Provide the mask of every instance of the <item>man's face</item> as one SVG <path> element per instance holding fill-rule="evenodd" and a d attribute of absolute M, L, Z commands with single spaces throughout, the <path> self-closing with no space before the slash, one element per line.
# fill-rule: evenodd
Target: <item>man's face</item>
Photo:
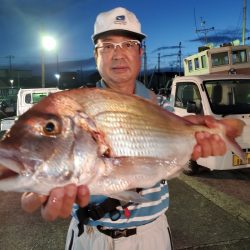
<path fill-rule="evenodd" d="M 123 48 L 116 46 L 110 49 L 108 42 L 109 43 L 119 43 L 127 41 L 134 41 L 134 39 L 124 36 L 110 35 L 105 37 L 98 39 L 97 43 L 97 47 L 95 53 L 97 68 L 100 74 L 104 80 L 108 85 L 123 84 L 121 83 L 133 82 L 135 81 L 139 73 L 141 66 L 141 59 L 143 51 L 140 47 L 136 42 L 129 43 L 123 43 Z"/>

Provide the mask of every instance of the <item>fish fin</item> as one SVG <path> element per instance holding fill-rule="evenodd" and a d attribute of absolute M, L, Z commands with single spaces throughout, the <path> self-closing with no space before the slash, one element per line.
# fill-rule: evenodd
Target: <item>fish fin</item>
<path fill-rule="evenodd" d="M 220 120 L 209 119 L 205 119 L 206 125 L 208 128 L 217 130 L 218 135 L 219 134 L 226 144 L 228 150 L 230 150 L 240 157 L 244 162 L 246 160 L 246 156 L 245 152 L 241 149 L 240 145 L 233 139 L 241 135 L 243 131 L 245 124 L 246 126 L 245 122 L 240 119 L 232 118 L 225 118 Z"/>
<path fill-rule="evenodd" d="M 109 197 L 120 200 L 121 201 L 129 202 L 140 203 L 150 202 L 152 201 L 145 198 L 138 193 L 134 191 L 124 191 L 122 192 L 111 194 L 108 195 Z"/>
<path fill-rule="evenodd" d="M 221 120 L 220 120 L 219 124 L 222 124 L 224 127 L 224 132 L 226 129 L 226 135 L 224 134 L 221 135 L 223 140 L 224 140 L 229 150 L 230 150 L 240 157 L 242 161 L 246 161 L 246 154 L 242 149 L 238 143 L 236 142 L 234 138 L 239 136 L 242 134 L 245 124 L 246 126 L 245 122 L 239 119 L 234 119 L 226 118 Z"/>
<path fill-rule="evenodd" d="M 175 159 L 161 159 L 150 157 L 117 157 L 115 158 L 106 158 L 105 163 L 107 170 L 112 171 L 107 174 L 109 175 L 108 179 L 112 178 L 112 183 L 116 183 L 115 185 L 122 190 L 126 189 L 129 190 L 135 188 L 150 188 L 163 179 L 167 180 L 177 176 L 181 172 L 184 167 L 186 162 L 180 163 Z"/>
<path fill-rule="evenodd" d="M 228 150 L 230 150 L 237 155 L 238 155 L 243 162 L 246 162 L 247 158 L 246 159 L 246 154 L 242 149 L 238 143 L 233 139 L 229 138 L 230 137 L 224 136 L 222 134 L 223 139 L 225 142 L 228 148 Z"/>

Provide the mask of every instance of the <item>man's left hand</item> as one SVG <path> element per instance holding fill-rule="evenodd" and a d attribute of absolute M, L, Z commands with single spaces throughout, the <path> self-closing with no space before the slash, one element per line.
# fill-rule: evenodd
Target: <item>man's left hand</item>
<path fill-rule="evenodd" d="M 196 160 L 201 157 L 216 156 L 220 156 L 225 154 L 227 149 L 225 142 L 222 139 L 219 135 L 215 134 L 211 134 L 208 132 L 196 132 L 195 136 L 196 138 L 197 143 L 194 148 L 193 151 L 192 156 L 192 160 Z M 185 119 L 195 124 L 200 125 L 204 125 L 210 128 L 211 128 L 215 127 L 215 123 L 218 122 L 216 119 L 211 116 L 205 116 L 189 115 L 191 116 L 186 116 Z M 227 133 L 230 137 L 234 137 L 237 135 L 232 134 L 230 128 L 227 124 L 224 124 L 226 128 Z"/>

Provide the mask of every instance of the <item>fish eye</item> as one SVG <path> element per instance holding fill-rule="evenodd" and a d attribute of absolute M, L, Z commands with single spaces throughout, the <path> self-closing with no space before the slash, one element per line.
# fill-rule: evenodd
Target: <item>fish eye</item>
<path fill-rule="evenodd" d="M 52 122 L 48 122 L 45 126 L 46 133 L 47 132 L 49 132 L 50 133 L 54 131 L 55 127 L 55 126 Z"/>
<path fill-rule="evenodd" d="M 55 135 L 60 133 L 60 129 L 57 122 L 55 121 L 49 120 L 51 121 L 46 121 L 48 122 L 44 125 L 43 130 L 46 135 Z"/>

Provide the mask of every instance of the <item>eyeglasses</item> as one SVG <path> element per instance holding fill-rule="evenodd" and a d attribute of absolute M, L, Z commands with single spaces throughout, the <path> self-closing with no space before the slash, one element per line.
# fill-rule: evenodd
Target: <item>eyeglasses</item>
<path fill-rule="evenodd" d="M 125 51 L 132 51 L 139 47 L 137 46 L 141 46 L 141 45 L 140 41 L 136 40 L 126 40 L 128 41 L 124 41 L 117 43 L 109 42 L 105 42 L 99 43 L 95 45 L 95 49 L 99 49 L 100 52 L 105 53 L 110 53 L 114 51 L 117 47 L 118 46 Z"/>

